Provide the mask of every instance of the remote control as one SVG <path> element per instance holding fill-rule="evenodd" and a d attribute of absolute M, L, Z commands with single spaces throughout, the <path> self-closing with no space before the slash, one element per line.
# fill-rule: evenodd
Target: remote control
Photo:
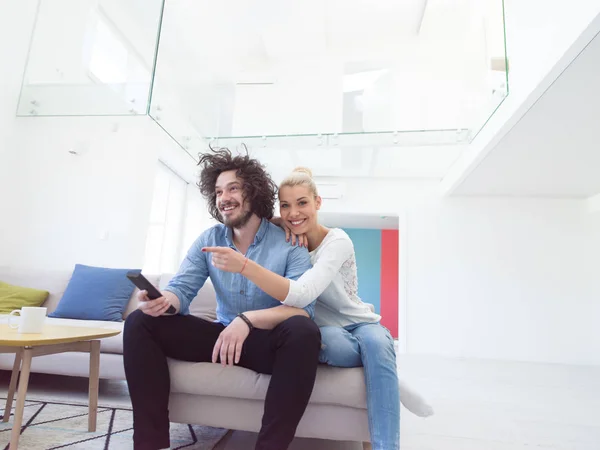
<path fill-rule="evenodd" d="M 156 299 L 162 296 L 159 290 L 153 285 L 140 273 L 135 271 L 127 272 L 127 277 L 138 289 L 147 291 L 147 296 L 152 300 Z M 172 314 L 176 313 L 176 309 L 172 304 L 165 313 Z"/>

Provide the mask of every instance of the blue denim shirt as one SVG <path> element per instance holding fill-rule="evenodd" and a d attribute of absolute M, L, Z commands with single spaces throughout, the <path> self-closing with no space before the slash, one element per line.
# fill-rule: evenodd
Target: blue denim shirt
<path fill-rule="evenodd" d="M 209 276 L 215 288 L 217 303 L 217 321 L 227 326 L 240 313 L 252 310 L 266 309 L 283 304 L 265 293 L 241 274 L 221 271 L 211 264 L 212 253 L 202 253 L 202 247 L 213 246 L 229 247 L 237 251 L 232 240 L 232 229 L 222 224 L 218 224 L 202 233 L 189 250 L 177 273 L 170 281 L 165 289 L 175 294 L 180 301 L 180 314 L 185 315 L 189 314 L 189 306 Z M 284 230 L 263 219 L 253 242 L 246 253 L 247 257 L 273 272 L 290 279 L 296 280 L 311 267 L 310 257 L 306 248 L 292 245 L 286 241 Z M 304 308 L 312 319 L 314 315 L 315 301 Z"/>

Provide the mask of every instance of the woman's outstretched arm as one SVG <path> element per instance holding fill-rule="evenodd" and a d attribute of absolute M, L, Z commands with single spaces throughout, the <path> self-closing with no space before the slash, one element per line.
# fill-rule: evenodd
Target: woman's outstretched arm
<path fill-rule="evenodd" d="M 298 280 L 291 280 L 274 273 L 255 262 L 246 258 L 240 253 L 228 247 L 205 247 L 203 251 L 212 253 L 212 263 L 214 267 L 229 272 L 240 273 L 255 284 L 266 293 L 286 305 L 302 308 L 314 301 L 331 283 L 343 264 L 351 255 L 354 251 L 352 243 L 349 239 L 338 238 L 327 243 L 320 251 L 320 256 L 311 269 L 307 270 Z"/>

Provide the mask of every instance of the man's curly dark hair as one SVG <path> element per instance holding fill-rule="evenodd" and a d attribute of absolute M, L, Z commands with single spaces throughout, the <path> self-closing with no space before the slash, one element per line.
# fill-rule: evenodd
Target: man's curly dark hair
<path fill-rule="evenodd" d="M 250 211 L 259 217 L 269 220 L 273 217 L 274 208 L 277 192 L 277 186 L 266 171 L 264 166 L 248 155 L 247 149 L 244 145 L 247 154 L 234 156 L 228 148 L 210 148 L 210 152 L 200 155 L 198 166 L 201 166 L 200 180 L 197 184 L 203 197 L 207 200 L 210 215 L 221 223 L 224 223 L 216 202 L 216 192 L 215 187 L 217 179 L 222 172 L 236 169 L 236 174 L 243 182 L 243 195 L 250 205 Z"/>

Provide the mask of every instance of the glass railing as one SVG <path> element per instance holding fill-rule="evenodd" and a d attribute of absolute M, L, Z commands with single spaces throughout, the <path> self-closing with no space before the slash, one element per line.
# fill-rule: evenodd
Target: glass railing
<path fill-rule="evenodd" d="M 126 115 L 147 114 L 194 158 L 210 144 L 235 147 L 242 143 L 254 148 L 320 149 L 439 145 L 469 143 L 508 94 L 508 65 L 505 44 L 504 8 L 502 0 L 383 0 L 375 3 L 362 0 L 307 0 L 302 2 L 173 0 L 40 0 L 18 111 L 18 115 Z"/>
<path fill-rule="evenodd" d="M 41 0 L 38 5 L 22 87 L 17 114 L 21 116 L 104 115 L 128 115 L 147 114 L 150 102 L 158 35 L 163 7 L 163 0 Z"/>
<path fill-rule="evenodd" d="M 193 3 L 167 0 L 162 28 L 155 87 L 150 112 L 191 155 L 206 147 L 206 141 L 233 147 L 242 142 L 252 147 L 295 148 L 452 144 L 470 142 L 508 93 L 503 2 L 496 0 L 450 1 L 409 1 L 385 0 L 375 4 L 361 0 L 326 0 L 287 3 L 267 2 L 254 3 L 197 1 Z"/>

